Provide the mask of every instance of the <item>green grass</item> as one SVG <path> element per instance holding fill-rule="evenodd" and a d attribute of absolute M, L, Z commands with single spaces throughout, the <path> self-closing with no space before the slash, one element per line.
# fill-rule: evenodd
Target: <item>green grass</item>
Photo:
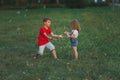
<path fill-rule="evenodd" d="M 17 10 L 1 10 L 0 13 L 0 80 L 119 80 L 120 78 L 120 23 L 120 7 L 115 7 L 115 9 L 113 12 L 111 7 L 95 7 L 97 8 L 75 9 L 45 9 L 29 10 L 25 9 Z M 54 60 L 52 55 L 50 51 L 46 49 L 44 55 L 39 57 L 39 59 L 35 60 L 33 58 L 34 53 L 36 53 L 38 49 L 37 44 L 37 39 L 39 31 L 40 26 L 43 24 L 42 19 L 46 16 L 51 17 L 52 19 L 52 23 L 51 27 L 52 27 L 54 33 L 61 34 L 65 31 L 71 31 L 70 24 L 70 22 L 74 19 L 78 19 L 81 25 L 81 31 L 79 35 L 79 43 L 78 48 L 79 56 L 79 60 L 77 61 L 74 60 L 72 49 L 71 50 L 69 39 L 65 38 L 63 39 L 59 39 L 56 41 L 52 41 L 56 47 L 57 53 L 58 57 L 59 55 L 60 60 Z"/>

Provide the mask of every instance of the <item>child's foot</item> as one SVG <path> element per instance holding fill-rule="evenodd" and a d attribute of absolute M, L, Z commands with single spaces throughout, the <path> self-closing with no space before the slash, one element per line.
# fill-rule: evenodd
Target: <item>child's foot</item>
<path fill-rule="evenodd" d="M 34 57 L 34 59 L 38 59 L 39 54 L 35 54 Z"/>

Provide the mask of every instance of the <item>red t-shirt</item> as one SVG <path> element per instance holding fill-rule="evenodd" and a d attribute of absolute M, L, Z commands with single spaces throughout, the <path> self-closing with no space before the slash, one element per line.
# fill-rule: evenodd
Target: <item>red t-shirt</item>
<path fill-rule="evenodd" d="M 47 30 L 43 25 L 40 29 L 39 35 L 38 38 L 38 46 L 40 46 L 44 45 L 49 42 L 49 40 L 44 34 L 45 32 L 48 36 L 52 31 L 52 30 L 49 26 Z"/>

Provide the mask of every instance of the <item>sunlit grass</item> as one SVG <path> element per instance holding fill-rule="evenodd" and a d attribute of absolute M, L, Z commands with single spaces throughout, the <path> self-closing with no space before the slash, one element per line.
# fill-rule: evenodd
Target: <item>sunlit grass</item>
<path fill-rule="evenodd" d="M 116 7 L 114 11 L 114 13 L 110 7 L 97 7 L 97 8 L 75 9 L 43 9 L 31 10 L 27 9 L 19 10 L 13 10 L 3 11 L 5 10 L 0 11 L 0 80 L 119 80 L 120 78 L 120 61 L 120 26 L 120 14 L 119 16 L 120 11 L 120 7 Z M 45 50 L 44 55 L 39 57 L 39 59 L 35 60 L 34 61 L 33 56 L 37 51 L 38 49 L 37 44 L 37 39 L 40 27 L 43 23 L 42 24 L 42 19 L 47 16 L 52 18 L 52 23 L 51 27 L 52 27 L 54 33 L 61 34 L 65 31 L 71 31 L 71 29 L 70 24 L 73 19 L 78 19 L 80 23 L 81 27 L 81 30 L 79 36 L 79 46 L 78 44 L 79 60 L 75 62 L 73 52 L 70 46 L 70 43 L 68 38 L 61 39 L 57 39 L 57 41 L 52 41 L 54 44 L 56 48 L 58 56 L 61 59 L 57 61 L 55 60 L 54 60 L 52 55 L 50 51 L 46 49 Z"/>

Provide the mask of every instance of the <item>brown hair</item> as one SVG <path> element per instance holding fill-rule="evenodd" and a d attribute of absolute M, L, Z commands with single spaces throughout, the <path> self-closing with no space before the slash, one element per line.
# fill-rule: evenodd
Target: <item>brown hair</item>
<path fill-rule="evenodd" d="M 47 17 L 43 19 L 43 22 L 47 22 L 49 19 L 51 22 L 51 19 Z"/>
<path fill-rule="evenodd" d="M 77 19 L 76 19 L 71 22 L 72 28 L 77 30 L 80 31 L 81 30 L 80 25 Z"/>

